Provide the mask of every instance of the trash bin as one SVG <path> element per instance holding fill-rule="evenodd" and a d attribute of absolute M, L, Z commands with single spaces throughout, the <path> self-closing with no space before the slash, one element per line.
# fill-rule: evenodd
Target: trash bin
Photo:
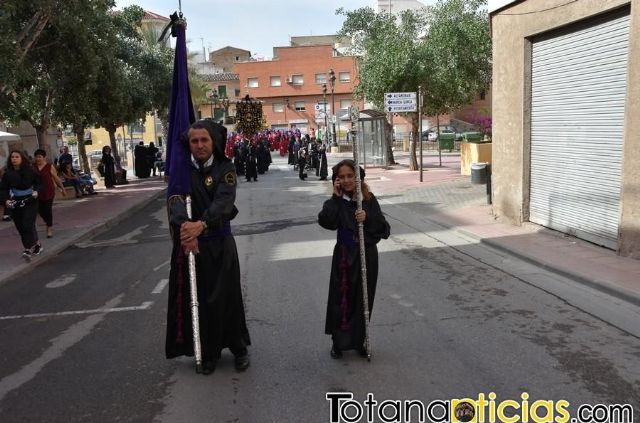
<path fill-rule="evenodd" d="M 487 184 L 487 163 L 471 163 L 471 184 Z"/>
<path fill-rule="evenodd" d="M 455 134 L 444 133 L 441 133 L 438 138 L 439 138 L 440 150 L 449 150 L 450 153 L 454 148 Z"/>
<path fill-rule="evenodd" d="M 477 132 L 467 132 L 463 133 L 463 138 L 465 142 L 478 143 L 484 142 L 483 141 L 483 136 L 481 133 Z"/>

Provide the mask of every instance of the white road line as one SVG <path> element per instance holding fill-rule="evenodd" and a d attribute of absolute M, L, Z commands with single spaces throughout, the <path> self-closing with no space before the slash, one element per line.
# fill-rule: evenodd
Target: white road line
<path fill-rule="evenodd" d="M 19 388 L 36 377 L 39 372 L 44 369 L 47 364 L 61 357 L 65 352 L 91 333 L 95 326 L 97 325 L 105 318 L 106 314 L 102 313 L 100 314 L 94 314 L 79 322 L 74 324 L 55 338 L 50 341 L 50 345 L 39 357 L 27 364 L 17 371 L 4 377 L 0 381 L 0 402 L 9 393 L 14 390 Z M 125 294 L 121 294 L 104 304 L 104 309 L 108 310 L 118 305 Z"/>
<path fill-rule="evenodd" d="M 141 306 L 136 306 L 112 308 L 107 308 L 88 310 L 82 310 L 47 313 L 42 313 L 7 316 L 0 316 L 0 320 L 11 320 L 31 318 L 53 317 L 71 315 L 94 314 L 104 314 L 116 312 L 144 310 L 148 309 L 153 303 L 152 301 L 142 302 Z"/>
<path fill-rule="evenodd" d="M 65 274 L 63 275 L 51 282 L 46 285 L 46 288 L 59 288 L 67 285 L 71 283 L 77 278 L 77 274 Z"/>
<path fill-rule="evenodd" d="M 169 281 L 169 279 L 161 279 L 152 292 L 152 294 L 158 294 L 162 293 L 162 292 L 168 283 Z"/>
<path fill-rule="evenodd" d="M 157 271 L 163 267 L 170 263 L 170 260 L 168 260 L 163 263 L 153 268 L 154 273 L 156 271 Z"/>

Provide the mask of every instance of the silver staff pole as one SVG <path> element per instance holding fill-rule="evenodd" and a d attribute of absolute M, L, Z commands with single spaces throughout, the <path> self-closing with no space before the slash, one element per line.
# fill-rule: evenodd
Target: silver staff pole
<path fill-rule="evenodd" d="M 199 307 L 197 289 L 196 271 L 195 256 L 193 252 L 190 252 L 188 258 L 191 305 L 192 322 L 194 351 L 196 363 L 196 373 L 202 373 L 202 355 L 200 338 Z M 186 195 L 186 206 L 188 218 L 192 219 L 192 204 L 191 195 Z"/>
<path fill-rule="evenodd" d="M 362 281 L 363 305 L 364 314 L 365 336 L 364 345 L 366 352 L 368 361 L 371 361 L 371 349 L 369 331 L 369 325 L 370 313 L 368 299 L 367 273 L 365 249 L 364 230 L 363 223 L 358 223 L 358 232 L 360 256 Z M 362 210 L 362 196 L 360 172 L 359 161 L 359 155 L 357 137 L 357 126 L 359 119 L 359 111 L 357 107 L 352 106 L 349 111 L 352 124 L 352 134 L 353 152 L 356 170 L 355 171 L 356 186 L 357 208 L 358 212 Z"/>

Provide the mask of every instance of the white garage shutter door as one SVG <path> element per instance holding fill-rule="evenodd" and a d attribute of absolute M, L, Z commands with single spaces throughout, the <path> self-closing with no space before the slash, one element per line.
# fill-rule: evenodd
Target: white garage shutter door
<path fill-rule="evenodd" d="M 533 42 L 532 73 L 530 221 L 615 249 L 617 245 L 620 206 L 624 119 L 629 37 L 629 15 L 565 34 Z"/>

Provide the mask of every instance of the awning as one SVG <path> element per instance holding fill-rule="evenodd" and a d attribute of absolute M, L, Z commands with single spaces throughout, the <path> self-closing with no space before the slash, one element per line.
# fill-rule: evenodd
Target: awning
<path fill-rule="evenodd" d="M 0 131 L 0 141 L 20 141 L 21 139 L 22 138 L 18 135 L 11 133 L 4 132 Z"/>

